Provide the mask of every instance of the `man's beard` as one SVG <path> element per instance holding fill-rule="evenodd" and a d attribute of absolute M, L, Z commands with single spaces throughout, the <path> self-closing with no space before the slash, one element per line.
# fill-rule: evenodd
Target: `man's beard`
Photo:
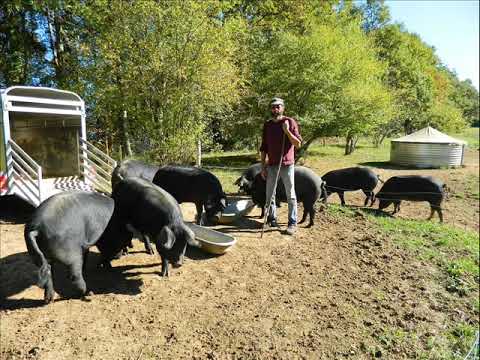
<path fill-rule="evenodd" d="M 273 118 L 279 120 L 283 117 L 283 113 L 273 113 L 272 111 L 272 114 Z"/>

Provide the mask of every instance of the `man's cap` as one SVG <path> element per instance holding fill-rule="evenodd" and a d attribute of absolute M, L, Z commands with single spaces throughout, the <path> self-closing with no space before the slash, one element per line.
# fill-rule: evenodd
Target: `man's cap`
<path fill-rule="evenodd" d="M 280 105 L 284 106 L 284 100 L 280 98 L 276 97 L 274 97 L 271 102 L 270 104 L 271 106 L 276 105 Z"/>

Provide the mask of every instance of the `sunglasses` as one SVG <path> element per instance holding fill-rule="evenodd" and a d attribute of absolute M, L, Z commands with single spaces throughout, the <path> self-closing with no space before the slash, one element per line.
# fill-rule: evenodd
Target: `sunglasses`
<path fill-rule="evenodd" d="M 283 106 L 281 105 L 273 105 L 270 107 L 275 108 L 280 108 Z"/>

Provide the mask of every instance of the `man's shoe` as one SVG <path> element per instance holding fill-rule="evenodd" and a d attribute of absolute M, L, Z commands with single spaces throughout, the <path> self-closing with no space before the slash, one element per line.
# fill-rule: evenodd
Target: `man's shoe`
<path fill-rule="evenodd" d="M 285 233 L 286 234 L 291 236 L 295 234 L 296 232 L 296 226 L 294 225 L 289 225 L 286 230 Z"/>

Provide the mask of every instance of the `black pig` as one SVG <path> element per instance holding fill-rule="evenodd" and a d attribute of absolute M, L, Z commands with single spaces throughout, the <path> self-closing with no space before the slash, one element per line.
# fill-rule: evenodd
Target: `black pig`
<path fill-rule="evenodd" d="M 446 185 L 439 180 L 429 176 L 411 175 L 405 176 L 395 176 L 388 179 L 376 195 L 379 200 L 379 209 L 382 210 L 394 203 L 394 210 L 392 215 L 400 211 L 400 205 L 402 200 L 415 201 L 419 202 L 424 201 L 429 202 L 431 210 L 429 221 L 437 210 L 441 222 L 443 222 L 443 217 L 441 204 L 445 196 Z"/>
<path fill-rule="evenodd" d="M 120 180 L 125 179 L 131 177 L 139 177 L 149 181 L 152 181 L 155 174 L 158 170 L 159 166 L 152 165 L 136 160 L 124 160 L 116 166 L 112 173 L 111 182 L 113 189 Z"/>
<path fill-rule="evenodd" d="M 168 276 L 169 261 L 175 268 L 182 265 L 187 244 L 199 246 L 193 231 L 184 224 L 182 214 L 178 203 L 171 195 L 161 188 L 144 179 L 134 177 L 119 181 L 111 196 L 115 201 L 115 220 L 120 223 L 124 223 L 133 228 L 149 241 L 153 239 L 162 261 L 162 276 Z"/>
<path fill-rule="evenodd" d="M 112 249 L 117 247 L 117 253 L 123 244 L 131 240 L 132 234 L 119 224 L 114 223 L 112 217 L 114 210 L 114 201 L 110 198 L 99 194 L 82 192 L 65 192 L 53 196 L 42 203 L 34 212 L 30 221 L 26 224 L 24 233 L 27 249 L 34 263 L 40 267 L 38 285 L 45 289 L 44 298 L 46 303 L 53 302 L 54 292 L 51 264 L 57 262 L 66 265 L 69 269 L 73 284 L 81 296 L 87 294 L 87 288 L 84 278 L 84 274 L 89 248 L 96 245 L 104 256 L 104 244 L 108 244 Z"/>
<path fill-rule="evenodd" d="M 369 198 L 372 206 L 375 200 L 374 193 L 373 191 L 377 185 L 379 180 L 378 175 L 368 168 L 360 167 L 352 167 L 341 169 L 331 171 L 322 176 L 322 180 L 326 183 L 326 187 L 328 196 L 333 193 L 337 193 L 343 206 L 345 205 L 344 194 L 345 191 L 350 191 L 361 190 L 365 193 L 366 198 L 363 206 L 367 206 Z"/>
<path fill-rule="evenodd" d="M 156 173 L 153 179 L 153 183 L 165 190 L 174 197 L 178 203 L 191 202 L 195 204 L 197 212 L 196 221 L 198 225 L 202 220 L 203 208 L 205 210 L 207 221 L 212 222 L 216 222 L 227 205 L 227 201 L 220 182 L 216 176 L 209 172 L 200 168 L 183 166 L 170 166 L 162 166 Z"/>
<path fill-rule="evenodd" d="M 303 203 L 304 211 L 301 221 L 298 223 L 303 223 L 306 219 L 308 213 L 310 216 L 308 227 L 314 226 L 315 211 L 314 204 L 319 199 L 323 199 L 324 204 L 326 201 L 326 191 L 324 183 L 320 177 L 311 170 L 305 167 L 299 166 L 295 166 L 295 190 L 297 201 Z M 254 180 L 252 190 L 252 199 L 255 204 L 263 208 L 265 207 L 266 199 L 266 182 L 260 174 L 257 174 Z M 287 200 L 283 183 L 279 180 L 277 187 L 276 196 L 277 200 L 286 202 Z"/>

